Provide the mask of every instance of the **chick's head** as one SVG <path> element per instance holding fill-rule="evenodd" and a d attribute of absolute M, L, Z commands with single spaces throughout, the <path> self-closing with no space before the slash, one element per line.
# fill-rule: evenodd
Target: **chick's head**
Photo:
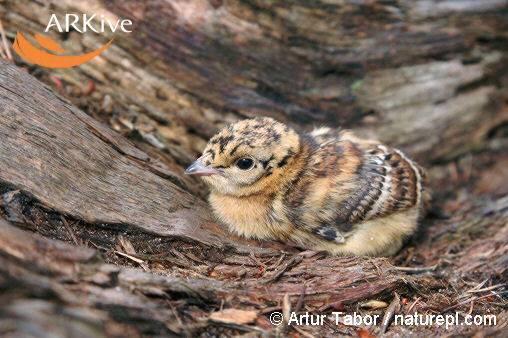
<path fill-rule="evenodd" d="M 245 196 L 271 190 L 276 189 L 276 184 L 284 174 L 286 167 L 291 164 L 300 147 L 299 135 L 292 129 L 285 125 L 270 118 L 263 117 L 245 120 L 234 123 L 223 129 L 210 139 L 201 157 L 185 170 L 187 174 L 202 176 L 203 180 L 209 185 L 212 191 L 226 195 Z"/>

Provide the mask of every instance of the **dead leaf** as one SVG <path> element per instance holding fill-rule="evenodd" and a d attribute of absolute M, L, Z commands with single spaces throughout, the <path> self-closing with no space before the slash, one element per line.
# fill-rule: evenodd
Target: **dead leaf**
<path fill-rule="evenodd" d="M 241 325 L 251 323 L 255 321 L 258 315 L 256 311 L 248 310 L 226 309 L 221 311 L 215 312 L 210 314 L 209 319 L 213 321 L 225 323 L 237 324 Z"/>
<path fill-rule="evenodd" d="M 130 255 L 136 255 L 136 251 L 131 241 L 122 235 L 119 235 L 117 238 L 118 242 L 123 250 L 124 250 L 124 252 Z"/>
<path fill-rule="evenodd" d="M 361 308 L 372 310 L 385 308 L 389 305 L 385 302 L 376 300 L 368 300 L 370 301 L 365 302 L 360 305 Z"/>

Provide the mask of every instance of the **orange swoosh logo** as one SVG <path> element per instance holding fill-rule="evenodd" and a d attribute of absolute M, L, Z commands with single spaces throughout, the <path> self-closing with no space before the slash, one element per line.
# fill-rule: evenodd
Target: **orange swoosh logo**
<path fill-rule="evenodd" d="M 64 53 L 65 51 L 57 42 L 50 38 L 37 33 L 34 36 L 36 41 L 40 44 L 39 45 L 43 47 L 48 50 L 58 53 Z"/>
<path fill-rule="evenodd" d="M 103 52 L 111 45 L 113 39 L 97 49 L 87 53 L 79 55 L 56 55 L 40 49 L 32 44 L 25 37 L 22 33 L 18 32 L 17 33 L 13 46 L 14 51 L 27 62 L 50 68 L 68 68 L 80 65 L 89 61 Z M 62 52 L 64 51 L 57 42 L 47 37 L 45 37 L 39 34 L 35 34 L 35 39 L 40 45 L 42 47 L 50 51 L 57 52 Z"/>

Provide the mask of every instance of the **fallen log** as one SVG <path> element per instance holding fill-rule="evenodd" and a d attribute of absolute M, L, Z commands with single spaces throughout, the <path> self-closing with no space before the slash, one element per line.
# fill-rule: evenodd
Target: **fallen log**
<path fill-rule="evenodd" d="M 354 310 L 359 302 L 375 299 L 390 303 L 393 290 L 407 301 L 400 306 L 424 312 L 469 307 L 472 301 L 482 300 L 481 309 L 497 312 L 501 321 L 504 317 L 495 301 L 488 302 L 484 292 L 504 292 L 502 281 L 507 272 L 505 261 L 508 239 L 506 229 L 507 201 L 499 187 L 480 186 L 483 193 L 491 194 L 490 200 L 476 201 L 468 194 L 449 220 L 436 219 L 428 221 L 427 237 L 418 239 L 396 258 L 399 265 L 418 263 L 414 269 L 398 269 L 389 258 L 330 257 L 316 252 L 301 252 L 278 243 L 262 243 L 234 238 L 214 222 L 204 201 L 188 192 L 184 181 L 123 138 L 94 120 L 26 73 L 12 65 L 0 62 L 0 168 L 0 284 L 12 302 L 1 302 L 0 314 L 16 324 L 10 330 L 22 334 L 33 328 L 38 332 L 60 332 L 62 326 L 74 336 L 82 326 L 86 336 L 92 332 L 110 337 L 122 335 L 195 335 L 201 332 L 233 334 L 247 331 L 270 333 L 276 329 L 265 317 L 274 311 L 281 311 L 284 303 L 318 313 Z M 256 318 L 252 323 L 234 322 L 234 318 L 209 315 L 222 308 L 247 310 L 250 318 Z M 314 334 L 353 334 L 354 328 L 340 325 L 336 327 L 309 327 Z M 19 227 L 74 244 L 67 244 L 21 230 L 6 223 L 3 217 Z M 468 293 L 472 286 L 461 281 L 480 284 L 485 279 L 494 282 L 488 287 L 477 287 L 478 292 Z M 483 164 L 469 174 L 492 175 Z M 406 332 L 405 328 L 398 327 L 388 330 L 393 334 Z M 49 329 L 42 324 L 51 318 L 56 324 Z M 472 333 L 472 327 L 461 327 L 458 333 Z M 417 298 L 419 303 L 413 306 L 406 299 Z M 502 151 L 496 156 L 500 161 L 507 158 Z M 433 332 L 431 328 L 421 328 L 421 333 Z M 433 269 L 418 269 L 419 264 Z M 441 297 L 444 289 L 448 297 Z M 496 332 L 485 328 L 483 332 Z"/>
<path fill-rule="evenodd" d="M 507 2 L 502 0 L 456 1 L 405 0 L 384 2 L 342 1 L 293 2 L 184 0 L 139 2 L 106 1 L 80 2 L 69 0 L 53 2 L 50 7 L 41 2 L 23 0 L 4 3 L 0 16 L 12 38 L 16 31 L 42 33 L 51 14 L 82 13 L 132 19 L 133 33 L 80 34 L 76 31 L 64 36 L 49 32 L 68 51 L 78 53 L 96 48 L 115 37 L 114 45 L 95 60 L 77 68 L 42 73 L 45 78 L 61 78 L 75 104 L 90 107 L 96 117 L 133 138 L 137 137 L 171 155 L 165 160 L 170 163 L 188 164 L 202 149 L 208 138 L 223 124 L 246 116 L 269 115 L 303 129 L 321 125 L 353 127 L 361 133 L 402 148 L 424 164 L 452 159 L 468 152 L 489 147 L 489 136 L 508 120 L 506 89 L 508 66 L 505 46 L 507 39 Z M 93 81 L 96 91 L 88 101 L 82 100 L 88 81 Z"/>
<path fill-rule="evenodd" d="M 191 195 L 179 175 L 162 167 L 159 163 L 127 142 L 124 138 L 94 120 L 24 72 L 17 70 L 14 66 L 1 62 L 0 87 L 1 97 L 0 132 L 2 139 L 0 146 L 0 180 L 26 193 L 54 210 L 89 223 L 103 223 L 123 225 L 135 224 L 141 229 L 161 235 L 187 237 L 217 247 L 225 245 L 228 240 L 213 234 L 204 226 L 212 220 L 203 200 Z"/>

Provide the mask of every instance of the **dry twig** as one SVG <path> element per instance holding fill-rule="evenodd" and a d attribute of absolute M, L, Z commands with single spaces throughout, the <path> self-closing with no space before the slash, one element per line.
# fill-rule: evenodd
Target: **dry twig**
<path fill-rule="evenodd" d="M 396 292 L 394 294 L 394 298 L 388 307 L 383 317 L 381 331 L 380 333 L 383 334 L 385 333 L 392 320 L 395 315 L 400 309 L 400 298 Z"/>
<path fill-rule="evenodd" d="M 3 57 L 8 60 L 11 61 L 13 60 L 9 44 L 6 37 L 6 34 L 3 27 L 2 21 L 0 19 L 0 33 L 3 47 L 2 57 Z M 0 52 L 2 49 L 2 48 L 0 48 Z"/>
<path fill-rule="evenodd" d="M 276 271 L 269 277 L 263 281 L 264 285 L 275 281 L 279 279 L 285 272 L 301 262 L 303 260 L 303 256 L 296 255 L 291 258 L 285 263 Z"/>
<path fill-rule="evenodd" d="M 75 244 L 77 245 L 81 245 L 80 244 L 73 230 L 68 223 L 64 217 L 64 216 L 61 215 L 60 218 L 62 222 L 62 223 L 70 235 L 70 236 Z"/>
<path fill-rule="evenodd" d="M 439 264 L 435 264 L 435 265 L 427 267 L 395 267 L 394 266 L 395 270 L 403 272 L 412 273 L 423 273 L 428 272 L 435 271 L 438 265 Z"/>

